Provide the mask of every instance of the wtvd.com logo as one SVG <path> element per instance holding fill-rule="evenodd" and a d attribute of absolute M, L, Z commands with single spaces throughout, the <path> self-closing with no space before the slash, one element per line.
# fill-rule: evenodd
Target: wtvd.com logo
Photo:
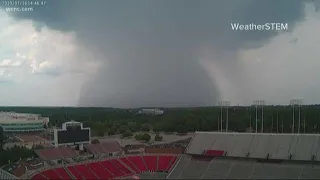
<path fill-rule="evenodd" d="M 31 12 L 35 9 L 32 7 L 7 7 L 6 10 L 8 12 Z"/>
<path fill-rule="evenodd" d="M 253 23 L 247 24 L 235 23 L 231 23 L 231 26 L 232 30 L 237 31 L 287 31 L 289 27 L 288 24 L 289 23 L 271 23 L 257 24 Z"/>

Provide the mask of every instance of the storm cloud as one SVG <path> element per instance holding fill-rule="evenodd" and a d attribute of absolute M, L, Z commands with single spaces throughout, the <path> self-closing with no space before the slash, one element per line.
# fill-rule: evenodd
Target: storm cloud
<path fill-rule="evenodd" d="M 218 100 L 227 99 L 234 103 L 247 104 L 255 98 L 261 98 L 273 103 L 284 103 L 288 93 L 280 93 L 281 99 L 277 94 L 277 89 L 270 88 L 270 86 L 282 87 L 287 82 L 286 75 L 270 71 L 278 67 L 280 62 L 277 58 L 271 55 L 278 51 L 274 47 L 285 42 L 285 47 L 277 47 L 285 49 L 299 43 L 300 39 L 292 35 L 301 24 L 306 21 L 307 1 L 295 0 L 270 0 L 266 1 L 246 0 L 177 0 L 173 1 L 139 0 L 132 1 L 126 0 L 110 0 L 74 1 L 53 0 L 48 2 L 46 6 L 37 9 L 33 12 L 18 12 L 10 14 L 18 20 L 32 20 L 36 28 L 41 32 L 43 27 L 64 32 L 74 32 L 77 44 L 92 54 L 87 61 L 99 64 L 99 68 L 89 76 L 79 91 L 78 105 L 83 106 L 139 107 L 144 106 L 202 106 L 215 105 Z M 233 31 L 230 23 L 250 24 L 249 23 L 261 24 L 274 22 L 287 23 L 289 29 L 283 32 L 275 31 Z M 303 96 L 309 94 L 304 91 L 291 92 L 291 96 Z M 252 65 L 257 60 L 264 61 L 269 64 Z M 265 77 L 265 74 L 274 74 L 275 77 Z M 289 62 L 285 61 L 283 66 L 290 67 Z M 290 74 L 295 72 L 288 70 L 282 70 Z M 310 11 L 314 10 L 311 3 Z M 268 72 L 263 71 L 268 68 Z"/>

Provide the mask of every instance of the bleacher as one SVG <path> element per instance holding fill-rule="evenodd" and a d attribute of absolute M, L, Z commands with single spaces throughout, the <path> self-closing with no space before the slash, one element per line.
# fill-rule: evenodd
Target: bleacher
<path fill-rule="evenodd" d="M 196 159 L 186 155 L 181 158 L 174 169 L 170 173 L 168 176 L 168 179 L 320 179 L 320 164 L 303 164 L 286 162 L 278 163 L 269 163 L 249 160 L 243 159 L 238 159 L 214 158 L 208 161 Z"/>
<path fill-rule="evenodd" d="M 75 157 L 79 155 L 78 152 L 68 147 L 60 147 L 58 148 L 51 148 L 39 149 L 35 150 L 35 153 L 43 160 L 54 160 L 66 158 L 70 158 Z"/>
<path fill-rule="evenodd" d="M 157 172 L 166 172 L 170 171 L 178 159 L 177 156 L 171 155 L 147 155 L 145 156 L 134 156 L 124 157 L 117 159 L 109 159 L 102 161 L 80 164 L 73 165 L 69 165 L 65 168 L 60 167 L 60 168 L 51 169 L 43 171 L 33 176 L 31 179 L 35 180 L 38 179 L 112 179 L 128 177 L 138 173 Z M 160 177 L 164 177 L 166 176 L 162 173 Z"/>
<path fill-rule="evenodd" d="M 102 142 L 98 144 L 86 144 L 85 147 L 88 152 L 95 155 L 105 154 L 110 153 L 119 152 L 121 151 L 121 147 L 118 141 L 114 140 L 112 141 Z"/>
<path fill-rule="evenodd" d="M 288 160 L 307 161 L 320 161 L 320 134 L 277 134 L 255 133 L 233 133 L 211 132 L 196 132 L 189 145 L 186 151 L 187 154 L 214 156 L 241 157 L 245 158 L 262 159 Z"/>
<path fill-rule="evenodd" d="M 17 177 L 11 174 L 0 168 L 0 179 L 19 179 Z"/>

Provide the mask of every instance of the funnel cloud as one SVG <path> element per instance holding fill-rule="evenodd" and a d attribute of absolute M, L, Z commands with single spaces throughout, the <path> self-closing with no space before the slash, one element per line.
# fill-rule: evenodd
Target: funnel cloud
<path fill-rule="evenodd" d="M 316 30 L 319 19 L 316 2 L 296 0 L 270 0 L 266 1 L 244 0 L 235 1 L 231 0 L 177 0 L 173 1 L 139 0 L 132 1 L 124 0 L 93 0 L 89 2 L 84 0 L 48 1 L 47 5 L 32 12 L 22 12 L 6 13 L 11 22 L 17 24 L 31 22 L 30 30 L 42 37 L 51 38 L 51 44 L 56 42 L 57 46 L 48 47 L 47 53 L 37 56 L 40 64 L 47 60 L 47 69 L 32 74 L 32 77 L 49 83 L 47 87 L 58 88 L 56 92 L 52 90 L 39 88 L 39 94 L 50 91 L 52 97 L 41 103 L 65 105 L 124 107 L 138 107 L 155 106 L 160 107 L 207 106 L 216 105 L 218 100 L 231 100 L 232 104 L 249 104 L 255 99 L 264 99 L 273 104 L 277 103 L 286 104 L 291 98 L 300 97 L 305 98 L 305 102 L 312 103 L 320 100 L 316 95 L 316 90 L 320 90 L 320 86 L 307 82 L 310 78 L 319 83 L 319 73 L 309 70 L 320 67 L 320 63 L 314 60 L 319 54 L 315 47 L 317 46 Z M 236 31 L 231 29 L 231 23 L 249 24 L 288 23 L 288 29 L 280 31 L 275 30 L 263 31 Z M 18 86 L 17 82 L 8 86 Z M 56 37 L 61 37 L 59 44 Z M 303 72 L 298 76 L 296 71 Z M 58 52 L 62 55 L 56 58 Z M 34 102 L 29 99 L 24 102 Z M 45 80 L 45 75 L 50 81 Z M 43 43 L 41 47 L 46 47 Z"/>

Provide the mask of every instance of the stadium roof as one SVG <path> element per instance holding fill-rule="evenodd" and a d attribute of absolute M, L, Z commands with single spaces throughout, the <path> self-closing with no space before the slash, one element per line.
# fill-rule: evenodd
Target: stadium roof
<path fill-rule="evenodd" d="M 78 156 L 78 152 L 70 148 L 66 147 L 61 147 L 57 148 L 51 148 L 39 149 L 35 150 L 36 153 L 41 159 L 46 160 L 53 160 L 65 158 L 70 158 Z"/>
<path fill-rule="evenodd" d="M 270 159 L 288 160 L 289 159 L 294 160 L 311 161 L 312 159 L 316 161 L 320 161 L 320 134 L 277 134 L 255 133 L 235 133 L 213 132 L 196 132 L 190 143 L 186 152 L 189 154 L 203 154 L 205 150 L 214 150 L 223 151 L 225 156 L 236 157 L 264 158 L 268 157 Z"/>

